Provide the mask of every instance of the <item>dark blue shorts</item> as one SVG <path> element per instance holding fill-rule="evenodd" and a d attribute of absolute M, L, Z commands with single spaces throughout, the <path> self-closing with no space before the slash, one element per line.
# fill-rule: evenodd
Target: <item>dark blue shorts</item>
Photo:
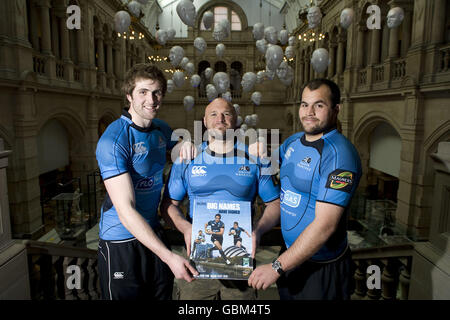
<path fill-rule="evenodd" d="M 334 261 L 328 262 L 317 262 L 307 261 L 298 267 L 285 273 L 278 279 L 277 284 L 278 289 L 281 300 L 349 300 L 354 290 L 354 285 L 353 276 L 355 268 L 351 255 L 351 251 L 348 247 L 343 255 Z"/>

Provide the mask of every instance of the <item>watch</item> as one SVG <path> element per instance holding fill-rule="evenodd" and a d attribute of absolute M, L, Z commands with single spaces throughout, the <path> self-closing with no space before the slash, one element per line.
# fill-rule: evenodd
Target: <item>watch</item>
<path fill-rule="evenodd" d="M 275 259 L 272 263 L 272 269 L 274 270 L 280 275 L 284 274 L 285 271 L 282 268 L 281 262 L 279 260 Z"/>

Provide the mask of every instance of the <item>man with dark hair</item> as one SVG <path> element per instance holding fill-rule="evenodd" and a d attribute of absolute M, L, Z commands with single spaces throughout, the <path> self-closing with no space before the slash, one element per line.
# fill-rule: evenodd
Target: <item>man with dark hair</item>
<path fill-rule="evenodd" d="M 248 237 L 251 237 L 249 233 L 244 229 L 241 227 L 239 227 L 239 225 L 237 221 L 236 220 L 233 224 L 233 227 L 230 228 L 228 235 L 232 235 L 233 237 L 234 245 L 238 247 L 243 247 L 241 248 L 246 249 L 242 244 L 242 239 L 241 234 L 242 232 L 246 233 Z"/>
<path fill-rule="evenodd" d="M 359 156 L 354 146 L 342 135 L 336 129 L 340 95 L 338 86 L 327 79 L 316 79 L 307 84 L 303 90 L 299 112 L 299 118 L 304 130 L 286 139 L 280 148 L 280 177 L 281 189 L 280 204 L 281 212 L 273 211 L 272 215 L 266 214 L 260 219 L 254 231 L 257 238 L 270 229 L 281 219 L 281 227 L 284 240 L 287 247 L 272 264 L 263 265 L 255 269 L 249 279 L 249 284 L 258 289 L 265 289 L 276 281 L 281 299 L 289 300 L 296 299 L 349 299 L 352 289 L 352 263 L 350 250 L 348 247 L 346 227 L 348 207 L 361 177 L 361 166 Z"/>
<path fill-rule="evenodd" d="M 164 239 L 157 212 L 163 181 L 163 171 L 166 158 L 166 151 L 174 147 L 175 142 L 171 141 L 171 129 L 164 121 L 155 118 L 166 91 L 166 80 L 163 73 L 156 67 L 145 64 L 137 64 L 127 72 L 123 87 L 129 105 L 129 109 L 124 109 L 121 117 L 109 125 L 97 144 L 96 156 L 107 193 L 106 197 L 101 209 L 101 218 L 99 224 L 99 245 L 98 264 L 102 299 L 172 299 L 173 277 L 192 282 L 192 274 L 198 274 L 187 260 L 171 252 Z"/>
<path fill-rule="evenodd" d="M 208 256 L 211 256 L 211 251 L 216 250 L 218 250 L 221 256 L 227 264 L 231 263 L 225 255 L 222 247 L 223 239 L 223 235 L 225 226 L 223 222 L 222 220 L 221 222 L 221 216 L 220 214 L 216 214 L 214 220 L 212 220 L 205 224 L 205 233 L 211 235 L 211 241 L 214 245 L 214 247 L 210 249 L 208 249 Z"/>

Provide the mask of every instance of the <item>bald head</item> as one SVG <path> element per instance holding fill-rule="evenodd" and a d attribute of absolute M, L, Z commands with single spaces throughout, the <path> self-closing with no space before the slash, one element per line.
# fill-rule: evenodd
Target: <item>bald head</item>
<path fill-rule="evenodd" d="M 209 130 L 220 131 L 224 135 L 227 129 L 235 129 L 237 116 L 236 110 L 230 102 L 222 98 L 216 98 L 205 108 L 204 123 L 205 127 Z"/>

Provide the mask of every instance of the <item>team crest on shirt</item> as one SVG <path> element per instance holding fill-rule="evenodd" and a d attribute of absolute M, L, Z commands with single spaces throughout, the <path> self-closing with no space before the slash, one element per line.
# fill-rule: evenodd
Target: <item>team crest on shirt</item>
<path fill-rule="evenodd" d="M 308 171 L 311 171 L 310 164 L 312 162 L 312 158 L 308 156 L 306 156 L 303 160 L 298 163 L 297 162 L 297 166 Z"/>
<path fill-rule="evenodd" d="M 247 165 L 242 165 L 236 173 L 237 176 L 244 176 L 248 177 L 252 175 L 251 172 L 250 167 Z"/>
<path fill-rule="evenodd" d="M 351 192 L 355 175 L 353 172 L 347 170 L 337 169 L 332 172 L 329 175 L 327 180 L 326 187 L 327 188 L 343 191 L 349 193 Z"/>
<path fill-rule="evenodd" d="M 133 145 L 133 149 L 135 153 L 135 155 L 143 155 L 143 154 L 147 153 L 148 150 L 146 146 L 145 147 L 145 142 L 139 142 Z"/>

